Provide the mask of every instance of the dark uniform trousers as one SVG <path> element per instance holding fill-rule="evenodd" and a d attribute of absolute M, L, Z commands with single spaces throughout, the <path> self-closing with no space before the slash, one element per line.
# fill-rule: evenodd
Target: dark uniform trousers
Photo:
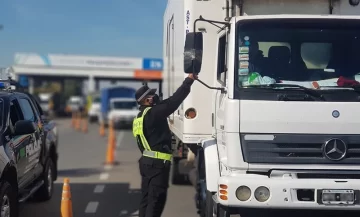
<path fill-rule="evenodd" d="M 140 205 L 139 213 L 139 217 L 160 217 L 164 209 L 166 201 L 167 196 L 167 192 L 169 185 L 169 178 L 171 162 L 158 159 L 151 159 L 145 156 L 142 156 L 139 161 L 139 166 L 140 172 L 142 179 L 141 190 L 142 188 L 142 197 Z"/>

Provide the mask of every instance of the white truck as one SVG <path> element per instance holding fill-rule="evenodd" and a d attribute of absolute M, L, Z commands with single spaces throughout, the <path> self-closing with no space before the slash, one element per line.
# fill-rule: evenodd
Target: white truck
<path fill-rule="evenodd" d="M 99 120 L 99 116 L 101 115 L 100 108 L 101 110 L 101 105 L 100 94 L 94 93 L 93 94 L 89 94 L 87 98 L 88 108 L 88 118 L 90 123 L 93 123 Z"/>
<path fill-rule="evenodd" d="M 132 123 L 134 118 L 138 115 L 139 111 L 138 108 L 138 104 L 135 98 L 130 98 L 119 97 L 115 98 L 111 98 L 109 103 L 110 105 L 110 112 L 109 110 L 107 119 L 109 120 L 113 120 L 114 127 L 119 128 L 128 127 L 132 127 Z"/>
<path fill-rule="evenodd" d="M 194 83 L 190 94 L 179 109 L 169 117 L 169 124 L 177 143 L 192 147 L 198 144 L 196 153 L 197 171 L 197 203 L 201 216 L 228 216 L 239 213 L 244 208 L 255 208 L 333 210 L 360 210 L 360 90 L 359 86 L 360 76 L 360 11 L 359 0 L 206 0 L 169 0 L 164 16 L 164 92 L 171 95 L 189 73 L 199 73 L 199 80 Z"/>
<path fill-rule="evenodd" d="M 49 114 L 49 109 L 50 111 L 49 107 L 51 98 L 52 97 L 52 93 L 41 93 L 39 94 L 38 94 L 40 101 L 40 105 L 42 109 L 45 114 Z"/>

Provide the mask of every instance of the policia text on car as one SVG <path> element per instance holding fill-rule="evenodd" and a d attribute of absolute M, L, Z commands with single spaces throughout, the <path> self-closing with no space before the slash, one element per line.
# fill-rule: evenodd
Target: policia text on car
<path fill-rule="evenodd" d="M 172 96 L 167 99 L 160 101 L 155 89 L 151 89 L 147 86 L 143 86 L 136 92 L 135 97 L 140 106 L 140 111 L 133 123 L 133 134 L 142 153 L 142 156 L 139 161 L 139 167 L 142 180 L 142 197 L 139 212 L 139 217 L 160 217 L 163 211 L 166 201 L 169 178 L 171 160 L 172 156 L 171 143 L 171 132 L 168 125 L 167 117 L 177 109 L 190 92 L 191 86 L 196 78 L 196 75 L 190 74 Z"/>

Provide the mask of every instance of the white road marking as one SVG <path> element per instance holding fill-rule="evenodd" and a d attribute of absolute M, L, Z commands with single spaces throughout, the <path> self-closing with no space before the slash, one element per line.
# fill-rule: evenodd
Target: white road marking
<path fill-rule="evenodd" d="M 116 146 L 119 147 L 120 147 L 125 134 L 122 130 L 121 132 L 118 133 Z"/>
<path fill-rule="evenodd" d="M 131 213 L 134 215 L 138 215 L 139 214 L 139 210 L 135 211 L 137 212 Z"/>
<path fill-rule="evenodd" d="M 109 174 L 107 173 L 101 173 L 100 176 L 100 180 L 107 180 L 109 178 Z"/>
<path fill-rule="evenodd" d="M 138 217 L 139 215 L 139 211 L 137 209 L 137 211 L 131 214 L 130 216 L 133 217 Z"/>
<path fill-rule="evenodd" d="M 120 216 L 128 214 L 128 211 L 127 210 L 123 210 L 120 212 Z"/>
<path fill-rule="evenodd" d="M 96 185 L 94 191 L 94 193 L 102 193 L 104 191 L 105 185 Z"/>
<path fill-rule="evenodd" d="M 94 201 L 93 202 L 89 202 L 86 207 L 85 212 L 86 213 L 96 213 L 99 203 L 100 202 Z"/>
<path fill-rule="evenodd" d="M 114 167 L 111 165 L 105 165 L 104 168 L 106 170 L 110 170 Z"/>

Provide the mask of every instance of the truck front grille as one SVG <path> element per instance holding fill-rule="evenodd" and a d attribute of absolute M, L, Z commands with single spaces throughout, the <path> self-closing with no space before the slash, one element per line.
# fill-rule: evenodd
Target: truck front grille
<path fill-rule="evenodd" d="M 269 141 L 257 140 L 245 140 L 244 135 L 240 135 L 244 161 L 250 163 L 263 163 L 296 164 L 360 164 L 360 135 L 315 135 L 281 134 L 276 134 L 274 140 Z M 327 141 L 335 138 L 340 139 L 346 143 L 347 147 L 347 154 L 342 160 L 330 160 L 323 154 L 324 145 Z"/>

